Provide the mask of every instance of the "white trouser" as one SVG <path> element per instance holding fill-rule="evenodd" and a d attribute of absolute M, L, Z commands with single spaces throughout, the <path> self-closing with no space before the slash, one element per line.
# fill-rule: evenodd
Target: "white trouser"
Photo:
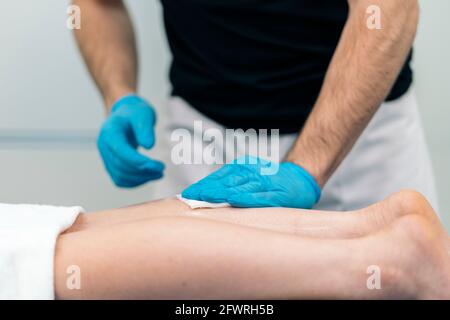
<path fill-rule="evenodd" d="M 424 194 L 437 211 L 438 205 L 432 167 L 424 135 L 414 90 L 410 90 L 407 94 L 397 100 L 383 104 L 346 158 L 339 167 L 323 189 L 322 197 L 315 209 L 339 211 L 352 210 L 368 206 L 385 198 L 389 195 L 404 189 L 414 189 Z M 174 96 L 168 102 L 169 120 L 168 131 L 166 135 L 170 141 L 171 134 L 175 129 L 182 128 L 191 132 L 193 139 L 202 140 L 202 135 L 194 135 L 194 121 L 202 121 L 203 129 L 216 128 L 224 132 L 225 128 L 197 111 L 180 98 Z M 176 185 L 172 191 L 176 193 L 191 184 L 208 175 L 219 167 L 215 165 L 197 164 L 184 164 L 175 166 L 173 174 Z M 298 134 L 281 135 L 279 145 L 280 159 L 283 159 L 294 143 Z M 193 143 L 207 145 L 212 142 L 197 141 Z M 224 145 L 217 145 L 220 141 L 216 141 L 216 148 L 223 149 Z M 169 141 L 169 145 L 173 148 L 176 142 Z M 238 149 L 245 149 L 247 146 L 237 146 Z"/>

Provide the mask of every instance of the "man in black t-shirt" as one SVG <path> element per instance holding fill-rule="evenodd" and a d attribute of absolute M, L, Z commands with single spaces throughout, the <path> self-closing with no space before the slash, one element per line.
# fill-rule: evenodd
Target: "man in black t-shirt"
<path fill-rule="evenodd" d="M 422 192 L 435 204 L 434 181 L 412 89 L 412 71 L 410 65 L 419 12 L 417 0 L 169 0 L 161 0 L 166 31 L 173 58 L 170 73 L 172 93 L 169 105 L 171 129 L 182 128 L 193 133 L 196 119 L 204 124 L 198 143 L 205 145 L 205 127 L 213 127 L 224 133 L 226 129 L 277 129 L 281 134 L 276 171 L 266 175 L 261 170 L 274 164 L 259 158 L 245 157 L 223 167 L 209 175 L 216 167 L 200 162 L 179 164 L 179 179 L 185 187 L 204 177 L 201 181 L 184 190 L 183 197 L 211 202 L 227 202 L 238 207 L 267 207 L 274 206 L 344 210 L 367 205 L 398 189 L 413 188 Z M 153 107 L 137 94 L 137 53 L 131 21 L 122 0 L 76 0 L 83 13 L 83 26 L 75 34 L 89 69 L 103 96 L 109 115 L 99 135 L 98 146 L 107 170 L 116 184 L 121 187 L 134 187 L 162 177 L 165 164 L 138 153 L 137 147 L 152 148 L 155 142 L 154 127 L 156 117 Z M 225 143 L 213 141 L 220 152 L 226 153 Z"/>

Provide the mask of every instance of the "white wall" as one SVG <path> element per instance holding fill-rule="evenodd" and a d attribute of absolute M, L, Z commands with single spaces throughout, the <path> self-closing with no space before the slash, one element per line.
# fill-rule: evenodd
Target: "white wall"
<path fill-rule="evenodd" d="M 80 204 L 91 210 L 128 205 L 167 195 L 164 191 L 165 180 L 132 191 L 115 189 L 105 172 L 95 146 L 97 131 L 103 120 L 102 103 L 79 55 L 71 33 L 66 27 L 68 1 L 52 0 L 42 0 L 38 3 L 32 0 L 9 0 L 3 2 L 0 14 L 0 71 L 0 165 L 0 202 L 33 202 L 57 204 Z M 147 96 L 160 111 L 159 132 L 164 124 L 164 102 L 169 90 L 166 74 L 170 60 L 161 23 L 159 1 L 129 1 L 138 32 L 142 66 L 140 83 L 142 95 Z M 156 150 L 151 152 L 152 156 L 168 161 L 163 139 L 158 139 Z"/>
<path fill-rule="evenodd" d="M 424 123 L 434 165 L 440 200 L 441 213 L 445 220 L 447 227 L 450 231 L 450 128 L 449 124 L 450 116 L 450 82 L 449 78 L 450 70 L 450 21 L 449 17 L 450 9 L 450 0 L 438 0 L 428 1 L 424 0 L 420 2 L 422 7 L 421 24 L 416 43 L 416 56 L 414 65 L 416 72 L 416 86 Z"/>
<path fill-rule="evenodd" d="M 0 159 L 0 202 L 33 202 L 59 204 L 81 204 L 90 210 L 127 205 L 165 195 L 166 180 L 132 191 L 119 190 L 113 187 L 105 173 L 95 147 L 95 136 L 103 117 L 101 102 L 80 58 L 70 32 L 65 28 L 67 1 L 53 0 L 40 0 L 38 5 L 35 0 L 3 0 L 0 12 Z M 422 20 L 416 46 L 415 64 L 418 95 L 435 166 L 441 198 L 442 214 L 450 227 L 450 128 L 446 123 L 450 117 L 450 88 L 448 78 L 450 71 L 450 40 L 450 21 L 447 17 L 450 10 L 450 1 L 446 0 L 422 1 Z M 141 92 L 155 104 L 160 112 L 158 128 L 159 133 L 165 122 L 164 101 L 169 89 L 166 76 L 170 59 L 161 22 L 159 1 L 135 0 L 129 2 L 137 26 L 142 65 L 141 78 Z M 151 152 L 152 156 L 168 161 L 168 150 L 160 134 L 157 149 Z"/>

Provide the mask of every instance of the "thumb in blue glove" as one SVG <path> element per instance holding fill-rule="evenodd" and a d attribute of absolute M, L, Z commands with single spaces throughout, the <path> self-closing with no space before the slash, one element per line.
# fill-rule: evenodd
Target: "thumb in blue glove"
<path fill-rule="evenodd" d="M 151 149 L 155 143 L 155 139 L 154 128 L 156 120 L 156 115 L 153 109 L 148 102 L 136 95 L 127 95 L 119 100 L 113 105 L 111 113 L 103 125 L 100 132 L 97 143 L 99 150 L 106 168 L 114 183 L 119 187 L 130 188 L 141 185 L 149 181 L 159 179 L 163 176 L 164 166 L 162 162 L 151 159 L 141 154 L 137 150 L 138 146 L 147 149 Z"/>
<path fill-rule="evenodd" d="M 217 202 L 227 202 L 236 207 L 285 207 L 310 209 L 319 201 L 321 192 L 320 188 L 313 177 L 305 170 L 301 167 L 293 163 L 287 162 L 279 164 L 279 170 L 272 175 L 263 175 L 264 169 L 274 166 L 271 162 L 257 158 L 247 157 L 244 160 L 240 159 L 224 166 L 219 170 L 187 188 L 182 194 L 185 198 L 216 203 Z"/>

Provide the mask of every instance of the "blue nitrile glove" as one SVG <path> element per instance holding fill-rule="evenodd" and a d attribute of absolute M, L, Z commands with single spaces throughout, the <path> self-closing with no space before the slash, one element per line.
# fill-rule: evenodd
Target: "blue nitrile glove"
<path fill-rule="evenodd" d="M 277 170 L 267 170 L 267 169 L 275 167 L 274 163 L 256 158 L 246 157 L 234 161 L 184 190 L 182 196 L 189 199 L 204 201 L 215 203 L 227 202 L 235 207 L 285 207 L 310 209 L 320 200 L 321 190 L 314 178 L 303 168 L 293 163 L 288 162 L 277 164 Z M 262 174 L 266 170 L 266 176 Z"/>
<path fill-rule="evenodd" d="M 147 102 L 138 96 L 134 95 L 127 95 L 119 100 L 113 105 L 111 113 L 103 125 L 98 138 L 97 145 L 107 170 L 115 184 L 119 187 L 130 188 L 141 185 L 151 180 L 159 179 L 163 176 L 164 166 L 162 162 L 151 159 L 141 154 L 137 150 L 138 146 L 146 149 L 150 149 L 154 146 L 155 140 L 154 127 L 156 120 L 156 116 L 154 110 Z"/>

